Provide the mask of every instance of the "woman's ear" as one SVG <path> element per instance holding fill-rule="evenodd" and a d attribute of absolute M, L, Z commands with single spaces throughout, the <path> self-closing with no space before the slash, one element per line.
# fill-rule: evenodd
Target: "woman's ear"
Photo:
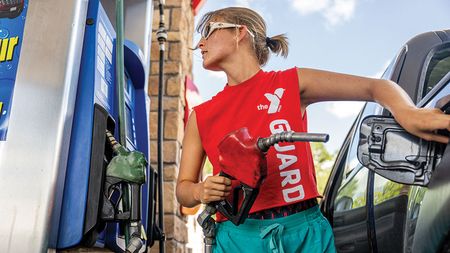
<path fill-rule="evenodd" d="M 248 31 L 248 29 L 246 25 L 240 25 L 242 26 L 237 29 L 238 31 L 239 29 L 239 40 L 243 40 L 248 33 L 249 36 Z"/>

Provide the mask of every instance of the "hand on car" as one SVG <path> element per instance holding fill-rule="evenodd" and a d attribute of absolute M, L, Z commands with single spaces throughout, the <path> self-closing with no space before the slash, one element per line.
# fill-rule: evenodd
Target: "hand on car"
<path fill-rule="evenodd" d="M 202 182 L 198 184 L 199 187 L 197 197 L 200 202 L 206 204 L 211 202 L 218 201 L 225 199 L 230 194 L 231 190 L 231 179 L 221 176 L 215 175 L 213 176 L 209 176 Z"/>
<path fill-rule="evenodd" d="M 435 108 L 413 108 L 406 111 L 401 112 L 394 116 L 398 123 L 409 132 L 419 137 L 428 141 L 434 141 L 446 144 L 449 142 L 449 137 L 437 134 L 436 131 L 442 129 L 446 129 L 450 132 L 450 115 L 446 114 L 439 109 Z"/>

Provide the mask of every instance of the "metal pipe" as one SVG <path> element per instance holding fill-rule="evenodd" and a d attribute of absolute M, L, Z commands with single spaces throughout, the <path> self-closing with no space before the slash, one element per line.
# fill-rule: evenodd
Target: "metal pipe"
<path fill-rule="evenodd" d="M 165 0 L 159 0 L 159 4 L 160 20 L 159 27 L 156 33 L 159 44 L 159 49 L 160 53 L 159 60 L 159 73 L 158 96 L 158 136 L 157 140 L 158 164 L 157 170 L 158 178 L 158 219 L 160 235 L 159 238 L 159 253 L 165 253 L 165 246 L 164 223 L 163 212 L 164 214 L 163 203 L 163 139 L 164 131 L 163 133 L 164 125 L 163 103 L 164 83 L 164 61 L 165 43 L 167 39 L 167 32 L 165 28 L 164 17 L 164 8 Z"/>
<path fill-rule="evenodd" d="M 297 141 L 304 142 L 327 142 L 329 138 L 328 134 L 303 133 L 302 133 L 300 132 L 287 131 L 282 133 L 274 134 L 266 138 L 260 138 L 257 143 L 258 147 L 262 152 L 266 152 L 270 147 L 279 142 L 299 142 Z"/>
<path fill-rule="evenodd" d="M 119 135 L 120 144 L 126 147 L 126 116 L 125 112 L 124 89 L 125 84 L 124 67 L 124 30 L 123 26 L 124 6 L 123 0 L 116 0 L 116 81 L 117 85 L 118 107 Z M 123 203 L 122 203 L 124 211 L 129 211 L 130 205 L 130 195 L 129 197 L 130 191 L 128 185 L 124 184 L 122 185 L 124 194 L 123 197 Z M 130 236 L 130 231 L 129 224 L 125 224 L 125 248 L 127 248 L 129 242 Z"/>

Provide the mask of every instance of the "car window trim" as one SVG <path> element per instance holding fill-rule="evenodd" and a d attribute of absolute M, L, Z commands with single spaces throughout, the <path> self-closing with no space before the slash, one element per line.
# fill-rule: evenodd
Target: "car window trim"
<path fill-rule="evenodd" d="M 416 101 L 420 101 L 425 98 L 427 97 L 427 95 L 431 93 L 437 85 L 437 83 L 433 88 L 429 93 L 424 96 L 423 95 L 424 91 L 423 90 L 425 86 L 425 80 L 428 69 L 431 62 L 431 60 L 438 50 L 439 51 L 448 48 L 450 49 L 450 42 L 448 41 L 447 41 L 443 43 L 436 46 L 431 49 L 430 50 L 426 57 L 424 61 L 424 64 L 422 68 L 419 81 L 419 85 L 417 87 L 416 97 Z M 439 84 L 444 78 L 442 78 L 438 83 Z"/>
<path fill-rule="evenodd" d="M 389 80 L 391 80 L 397 83 L 398 83 L 405 61 L 408 50 L 409 49 L 407 44 L 403 46 L 402 46 L 394 61 L 393 68 L 391 71 L 390 75 L 386 77 Z"/>
<path fill-rule="evenodd" d="M 450 80 L 450 70 L 427 95 L 417 103 L 417 107 L 423 107 L 435 97 L 442 89 L 446 87 L 447 84 Z"/>
<path fill-rule="evenodd" d="M 369 245 L 371 246 L 371 252 L 374 253 L 378 253 L 377 238 L 376 233 L 376 229 L 374 209 L 374 190 L 375 172 L 371 170 L 368 169 L 366 196 L 366 208 L 367 230 L 367 237 L 369 241 Z"/>
<path fill-rule="evenodd" d="M 366 105 L 363 107 L 350 128 L 338 153 L 329 178 L 326 185 L 323 193 L 324 197 L 320 205 L 321 210 L 325 217 L 329 220 L 330 224 L 333 224 L 334 202 L 339 186 L 342 181 L 343 171 L 344 171 L 343 166 L 345 163 L 347 155 L 349 151 L 350 145 L 350 140 L 353 135 L 355 130 L 357 126 L 358 118 L 361 117 L 362 112 Z"/>
<path fill-rule="evenodd" d="M 354 135 L 359 122 L 360 122 L 362 115 L 368 104 L 369 103 L 365 103 L 363 107 L 358 114 L 351 126 L 338 153 L 330 175 L 324 190 L 324 196 L 323 200 L 320 205 L 321 211 L 331 224 L 333 224 L 334 203 L 336 196 L 341 184 L 343 179 L 343 175 L 345 171 L 344 167 L 350 148 L 351 140 Z"/>
<path fill-rule="evenodd" d="M 346 176 L 345 179 L 341 180 L 343 181 L 341 185 L 338 189 L 338 191 L 340 190 L 348 184 L 358 173 L 364 166 L 362 166 L 358 161 L 358 165 L 349 172 L 348 175 L 345 175 Z M 343 175 L 344 177 L 345 172 L 345 168 L 344 171 Z M 350 148 L 350 146 L 348 147 Z M 350 151 L 350 149 L 348 150 Z"/>

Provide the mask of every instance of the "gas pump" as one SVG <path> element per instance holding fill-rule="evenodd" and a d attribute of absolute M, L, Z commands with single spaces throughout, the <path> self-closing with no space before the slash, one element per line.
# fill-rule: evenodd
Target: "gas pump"
<path fill-rule="evenodd" d="M 153 231 L 156 172 L 148 166 L 149 152 L 148 116 L 149 101 L 147 90 L 149 60 L 150 16 L 153 11 L 153 1 L 147 0 L 130 1 L 116 15 L 123 19 L 128 9 L 134 16 L 129 15 L 124 26 L 141 31 L 128 36 L 114 27 L 110 17 L 113 13 L 104 7 L 101 0 L 73 0 L 61 1 L 39 0 L 0 1 L 0 199 L 9 205 L 0 210 L 0 240 L 8 243 L 0 245 L 0 252 L 33 252 L 84 246 L 108 247 L 116 252 L 142 252 L 154 241 L 153 234 L 146 238 L 147 231 Z M 123 79 L 120 87 L 118 79 Z M 123 36 L 130 40 L 123 41 Z"/>
<path fill-rule="evenodd" d="M 81 244 L 87 246 L 105 246 L 118 252 L 122 251 L 139 252 L 147 239 L 145 232 L 148 218 L 148 198 L 149 186 L 145 179 L 151 172 L 148 167 L 148 148 L 147 99 L 145 80 L 145 70 L 139 47 L 131 41 L 122 44 L 122 52 L 119 52 L 122 41 L 118 37 L 100 1 L 90 1 L 87 14 L 84 46 L 71 141 L 59 230 L 57 248 L 67 248 Z M 123 13 L 117 12 L 116 17 L 122 19 Z"/>

